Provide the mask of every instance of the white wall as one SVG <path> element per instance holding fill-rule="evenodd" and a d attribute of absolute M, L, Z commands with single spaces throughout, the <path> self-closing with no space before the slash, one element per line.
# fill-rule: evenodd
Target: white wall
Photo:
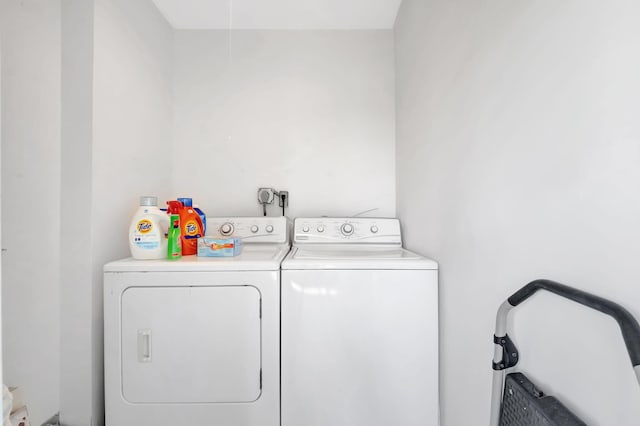
<path fill-rule="evenodd" d="M 4 231 L 2 247 L 7 250 L 2 254 L 2 292 L 4 380 L 7 384 L 20 387 L 28 406 L 33 424 L 40 424 L 59 408 L 60 354 L 59 240 L 60 179 L 60 2 L 48 0 L 1 0 L 0 5 L 0 31 L 2 58 L 2 194 L 3 198 L 2 227 Z"/>
<path fill-rule="evenodd" d="M 93 1 L 62 0 L 61 4 L 62 26 L 62 105 L 61 204 L 62 208 L 60 241 L 61 263 L 61 379 L 60 412 L 62 425 L 91 425 L 92 401 L 92 323 L 91 247 L 90 232 L 92 224 L 90 205 L 91 200 L 92 112 L 93 52 L 93 24 L 94 8 Z"/>
<path fill-rule="evenodd" d="M 373 215 L 390 216 L 395 215 L 394 106 L 393 31 L 212 31 L 178 30 L 174 39 L 175 70 L 174 75 L 173 188 L 174 196 L 192 196 L 209 215 L 261 215 L 262 211 L 256 200 L 257 187 L 268 186 L 290 191 L 291 204 L 288 213 L 291 217 L 307 215 L 350 215 L 372 208 L 380 208 Z M 268 212 L 279 214 L 277 204 Z"/>
<path fill-rule="evenodd" d="M 640 29 L 635 18 L 640 14 L 640 3 L 631 1 L 542 1 L 404 0 L 396 25 L 397 87 L 397 209 L 403 224 L 408 246 L 436 258 L 441 264 L 441 377 L 443 425 L 488 424 L 492 342 L 495 311 L 503 299 L 530 280 L 545 276 L 621 302 L 640 318 L 640 271 L 637 267 L 640 250 L 640 72 Z M 522 366 L 544 390 L 557 394 L 589 424 L 629 426 L 638 424 L 640 394 L 617 327 L 609 318 L 544 294 L 527 303 L 515 317 L 513 334 L 521 349 Z"/>
<path fill-rule="evenodd" d="M 3 356 L 2 333 L 2 263 L 0 258 L 0 384 L 4 384 L 3 375 Z M 0 188 L 1 188 L 1 167 L 2 127 L 2 33 L 0 30 Z M 0 190 L 0 247 L 2 246 L 1 223 L 1 217 L 2 191 Z"/>

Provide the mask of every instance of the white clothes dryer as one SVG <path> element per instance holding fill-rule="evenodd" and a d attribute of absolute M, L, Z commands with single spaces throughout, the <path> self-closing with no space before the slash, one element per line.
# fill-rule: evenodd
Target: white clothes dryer
<path fill-rule="evenodd" d="M 398 219 L 341 218 L 297 218 L 294 223 L 294 247 L 282 264 L 281 338 L 282 376 L 282 426 L 437 426 L 439 422 L 438 345 L 438 267 L 436 262 L 403 249 Z"/>
<path fill-rule="evenodd" d="M 107 426 L 132 426 L 147 425 L 160 426 L 195 425 L 278 426 L 280 422 L 279 401 L 279 327 L 280 263 L 289 251 L 288 222 L 284 217 L 259 217 L 255 218 L 208 218 L 208 229 L 224 237 L 233 236 L 243 237 L 243 251 L 239 256 L 222 258 L 184 257 L 179 260 L 141 260 L 127 259 L 105 264 L 104 295 L 105 415 Z"/>

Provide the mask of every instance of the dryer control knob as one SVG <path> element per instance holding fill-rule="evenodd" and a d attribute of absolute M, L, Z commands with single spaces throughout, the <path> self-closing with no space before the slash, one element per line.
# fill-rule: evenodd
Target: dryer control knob
<path fill-rule="evenodd" d="M 257 233 L 259 229 L 260 228 L 256 225 L 252 225 L 250 229 L 252 233 Z"/>
<path fill-rule="evenodd" d="M 234 229 L 234 227 L 232 223 L 226 222 L 220 228 L 220 233 L 225 236 L 231 235 L 233 233 Z"/>
<path fill-rule="evenodd" d="M 302 231 L 306 233 L 307 232 L 309 232 L 310 228 L 308 226 L 304 226 L 302 229 Z"/>
<path fill-rule="evenodd" d="M 274 227 L 271 225 L 267 225 L 266 230 L 268 233 L 272 233 L 274 231 Z"/>
<path fill-rule="evenodd" d="M 341 231 L 343 235 L 348 236 L 352 235 L 354 231 L 353 225 L 349 224 L 350 223 L 346 223 L 341 226 Z"/>
<path fill-rule="evenodd" d="M 324 232 L 324 226 L 321 225 L 317 227 L 317 231 L 320 233 Z"/>
<path fill-rule="evenodd" d="M 376 233 L 379 231 L 378 227 L 374 225 L 372 227 L 371 225 L 370 231 L 375 234 Z"/>

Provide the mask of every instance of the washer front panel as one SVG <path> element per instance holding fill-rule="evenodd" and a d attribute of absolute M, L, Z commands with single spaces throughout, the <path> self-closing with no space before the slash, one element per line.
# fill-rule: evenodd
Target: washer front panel
<path fill-rule="evenodd" d="M 282 426 L 349 426 L 356 425 L 379 426 L 399 425 L 406 426 L 438 426 L 438 297 L 437 270 L 356 270 L 283 270 L 282 275 Z"/>

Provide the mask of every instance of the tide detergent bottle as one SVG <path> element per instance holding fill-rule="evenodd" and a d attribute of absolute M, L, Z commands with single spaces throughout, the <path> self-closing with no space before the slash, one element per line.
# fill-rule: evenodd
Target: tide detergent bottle
<path fill-rule="evenodd" d="M 204 226 L 201 218 L 192 206 L 186 206 L 181 202 L 180 215 L 180 226 L 182 241 L 182 256 L 193 255 L 197 254 L 197 240 L 204 236 Z"/>
<path fill-rule="evenodd" d="M 204 212 L 200 209 L 198 205 L 193 204 L 193 202 L 192 198 L 183 197 L 176 199 L 179 201 L 186 207 L 191 207 L 197 212 L 200 217 L 202 221 L 203 227 L 203 236 L 206 235 L 206 216 Z"/>
<path fill-rule="evenodd" d="M 167 244 L 167 238 L 166 238 L 169 222 L 167 215 L 160 210 L 157 205 L 157 197 L 153 196 L 140 196 L 140 205 L 134 216 L 130 226 L 129 235 L 129 244 L 132 257 L 136 259 L 162 259 L 166 256 Z"/>

